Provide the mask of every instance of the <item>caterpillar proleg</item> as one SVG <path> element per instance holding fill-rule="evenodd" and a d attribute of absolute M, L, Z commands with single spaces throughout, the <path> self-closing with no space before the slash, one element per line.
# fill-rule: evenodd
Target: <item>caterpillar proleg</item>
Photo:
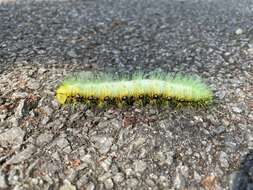
<path fill-rule="evenodd" d="M 81 75 L 65 79 L 57 89 L 56 92 L 56 98 L 60 104 L 75 102 L 83 102 L 89 105 L 95 105 L 101 107 L 105 105 L 117 105 L 117 106 L 137 104 L 145 106 L 147 104 L 165 105 L 170 101 L 175 101 L 193 103 L 207 104 L 211 102 L 213 97 L 213 94 L 206 84 L 196 77 L 186 76 L 180 75 L 178 74 L 173 77 L 171 75 L 162 73 L 152 73 L 146 76 L 142 73 L 136 73 L 131 76 L 118 77 L 114 77 L 110 74 L 105 74 L 94 77 L 88 78 Z"/>

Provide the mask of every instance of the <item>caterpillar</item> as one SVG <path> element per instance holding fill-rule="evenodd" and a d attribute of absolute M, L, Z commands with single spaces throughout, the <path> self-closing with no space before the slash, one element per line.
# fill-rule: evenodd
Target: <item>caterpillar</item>
<path fill-rule="evenodd" d="M 56 90 L 56 98 L 60 104 L 64 104 L 74 102 L 83 102 L 90 106 L 94 106 L 103 107 L 109 105 L 115 105 L 119 107 L 126 106 L 134 104 L 144 106 L 148 104 L 163 105 L 168 105 L 169 102 L 183 102 L 185 103 L 207 105 L 213 100 L 213 93 L 204 82 L 202 82 L 200 78 L 189 76 L 184 76 L 180 74 L 173 76 L 171 74 L 154 72 L 147 75 L 141 72 L 137 72 L 130 76 L 121 76 L 115 77 L 111 74 L 101 74 L 97 76 L 87 76 L 80 74 L 76 76 L 65 79 Z"/>

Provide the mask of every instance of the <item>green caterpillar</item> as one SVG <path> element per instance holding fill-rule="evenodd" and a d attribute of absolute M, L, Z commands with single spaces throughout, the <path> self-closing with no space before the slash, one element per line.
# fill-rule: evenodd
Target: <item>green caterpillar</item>
<path fill-rule="evenodd" d="M 213 98 L 213 93 L 199 78 L 187 76 L 183 76 L 178 74 L 173 77 L 170 75 L 163 73 L 152 73 L 146 76 L 142 73 L 136 73 L 131 76 L 126 77 L 114 77 L 110 74 L 103 74 L 96 77 L 85 77 L 81 75 L 77 77 L 72 77 L 64 80 L 60 86 L 56 89 L 56 98 L 60 104 L 75 102 L 84 102 L 90 105 L 95 105 L 101 107 L 105 105 L 117 105 L 120 107 L 123 105 L 131 105 L 136 103 L 145 106 L 146 104 L 167 105 L 168 102 L 173 101 L 191 103 L 195 103 L 203 105 L 209 104 Z"/>

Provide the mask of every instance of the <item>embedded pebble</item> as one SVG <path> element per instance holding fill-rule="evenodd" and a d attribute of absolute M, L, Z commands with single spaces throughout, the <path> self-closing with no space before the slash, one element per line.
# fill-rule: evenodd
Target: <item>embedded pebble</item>
<path fill-rule="evenodd" d="M 64 180 L 64 185 L 63 185 L 58 189 L 61 190 L 76 190 L 76 187 L 69 182 L 70 181 Z"/>
<path fill-rule="evenodd" d="M 181 189 L 185 187 L 186 183 L 185 177 L 180 173 L 177 173 L 174 181 L 174 187 L 177 189 Z"/>
<path fill-rule="evenodd" d="M 38 70 L 38 74 L 42 75 L 43 74 L 48 71 L 47 69 L 42 67 L 43 68 L 39 68 Z"/>
<path fill-rule="evenodd" d="M 92 138 L 95 143 L 95 145 L 98 149 L 101 154 L 106 154 L 110 149 L 112 145 L 113 139 L 113 138 L 104 137 L 100 136 L 97 136 Z"/>
<path fill-rule="evenodd" d="M 114 185 L 112 179 L 108 178 L 110 179 L 108 179 L 104 182 L 106 190 L 107 189 L 113 189 Z"/>
<path fill-rule="evenodd" d="M 117 183 L 121 183 L 124 179 L 124 174 L 122 173 L 116 173 L 114 177 L 113 175 L 113 181 L 115 181 Z"/>
<path fill-rule="evenodd" d="M 232 110 L 236 113 L 242 113 L 242 110 L 238 107 L 232 107 Z"/>
<path fill-rule="evenodd" d="M 243 34 L 243 30 L 240 28 L 239 28 L 234 32 L 238 35 L 239 35 Z"/>
<path fill-rule="evenodd" d="M 6 181 L 6 177 L 1 171 L 0 173 L 0 189 L 7 189 L 8 187 L 8 185 Z"/>
<path fill-rule="evenodd" d="M 22 162 L 31 157 L 31 156 L 34 152 L 35 151 L 35 147 L 33 145 L 29 145 L 27 148 L 20 152 L 16 154 L 9 160 L 8 160 L 6 164 L 16 164 Z"/>
<path fill-rule="evenodd" d="M 53 134 L 45 133 L 40 135 L 39 135 L 36 140 L 36 144 L 40 146 L 44 144 L 49 143 L 53 138 Z"/>
<path fill-rule="evenodd" d="M 91 182 L 86 185 L 86 190 L 95 190 L 96 189 L 94 183 Z"/>
<path fill-rule="evenodd" d="M 18 99 L 21 98 L 19 99 L 26 98 L 28 95 L 28 93 L 24 92 L 15 92 L 12 94 L 12 98 L 14 99 Z"/>
<path fill-rule="evenodd" d="M 224 152 L 221 152 L 219 158 L 221 165 L 221 166 L 226 168 L 229 167 L 228 159 L 228 155 Z"/>
<path fill-rule="evenodd" d="M 69 143 L 68 140 L 62 137 L 58 137 L 60 138 L 55 139 L 53 143 L 59 147 L 60 149 L 64 149 L 64 148 L 68 147 Z"/>
<path fill-rule="evenodd" d="M 42 125 L 46 125 L 50 120 L 50 118 L 46 116 L 46 117 L 43 118 L 41 122 Z"/>
<path fill-rule="evenodd" d="M 137 172 L 142 172 L 140 173 L 144 172 L 147 167 L 146 163 L 144 161 L 138 160 L 139 161 L 135 161 L 133 165 L 134 165 L 136 173 Z"/>
<path fill-rule="evenodd" d="M 6 114 L 0 114 L 0 120 L 2 121 L 8 116 Z"/>
<path fill-rule="evenodd" d="M 135 188 L 138 184 L 138 180 L 134 178 L 131 178 L 126 181 L 128 187 L 133 188 Z"/>
<path fill-rule="evenodd" d="M 32 90 L 38 90 L 40 87 L 40 83 L 38 81 L 32 80 L 30 81 L 29 81 L 27 85 L 29 89 L 30 88 Z"/>
<path fill-rule="evenodd" d="M 25 100 L 24 99 L 20 101 L 18 107 L 16 108 L 15 115 L 17 119 L 18 117 L 18 119 L 23 117 L 25 113 L 26 109 L 25 104 Z"/>
<path fill-rule="evenodd" d="M 25 134 L 25 130 L 24 132 L 21 128 L 17 127 L 13 127 L 4 132 L 0 134 L 0 142 L 1 146 L 8 146 L 6 145 L 10 144 L 14 147 L 18 147 L 22 144 Z"/>
<path fill-rule="evenodd" d="M 108 158 L 102 161 L 101 164 L 102 168 L 106 171 L 109 171 L 110 168 L 112 163 L 112 160 L 109 156 Z"/>
<path fill-rule="evenodd" d="M 69 51 L 68 50 L 67 55 L 74 58 L 78 57 L 75 51 L 73 50 Z"/>

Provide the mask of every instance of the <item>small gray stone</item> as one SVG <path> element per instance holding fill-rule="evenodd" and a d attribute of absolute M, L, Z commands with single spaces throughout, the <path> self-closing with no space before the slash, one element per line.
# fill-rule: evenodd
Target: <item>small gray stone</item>
<path fill-rule="evenodd" d="M 71 50 L 67 52 L 67 55 L 73 58 L 77 58 L 78 56 L 74 50 Z"/>
<path fill-rule="evenodd" d="M 84 189 L 89 190 L 95 190 L 96 189 L 94 183 L 90 182 L 86 185 L 86 188 Z"/>
<path fill-rule="evenodd" d="M 40 146 L 46 143 L 49 143 L 53 138 L 53 134 L 45 133 L 43 134 L 42 134 L 37 137 L 36 144 Z"/>
<path fill-rule="evenodd" d="M 104 182 L 106 190 L 107 189 L 113 189 L 114 185 L 112 179 L 110 178 L 108 179 Z"/>
<path fill-rule="evenodd" d="M 225 168 L 229 167 L 228 158 L 228 156 L 225 152 L 221 151 L 220 154 L 219 158 L 221 166 L 221 167 L 225 167 Z"/>
<path fill-rule="evenodd" d="M 235 62 L 234 58 L 233 57 L 229 57 L 228 62 L 232 64 Z"/>
<path fill-rule="evenodd" d="M 242 113 L 242 110 L 238 107 L 232 107 L 233 112 L 238 113 Z"/>
<path fill-rule="evenodd" d="M 10 118 L 9 121 L 12 125 L 14 127 L 18 127 L 19 125 L 19 119 L 14 116 Z"/>
<path fill-rule="evenodd" d="M 225 52 L 224 55 L 225 56 L 227 57 L 231 55 L 231 53 L 229 52 Z"/>
<path fill-rule="evenodd" d="M 78 174 L 78 170 L 73 168 L 69 168 L 65 173 L 67 177 L 65 178 L 70 181 L 76 180 L 74 179 L 76 178 Z"/>
<path fill-rule="evenodd" d="M 98 181 L 104 182 L 105 180 L 112 177 L 112 176 L 111 172 L 106 172 L 108 173 L 105 173 L 102 175 L 98 177 Z"/>
<path fill-rule="evenodd" d="M 12 95 L 12 99 L 22 99 L 27 97 L 28 95 L 28 93 L 24 92 L 14 92 Z"/>
<path fill-rule="evenodd" d="M 131 176 L 135 174 L 135 171 L 131 168 L 126 168 L 125 171 L 126 176 Z"/>
<path fill-rule="evenodd" d="M 183 189 L 185 187 L 186 183 L 185 177 L 179 172 L 178 174 L 177 172 L 174 182 L 174 188 L 179 189 Z"/>
<path fill-rule="evenodd" d="M 114 177 L 113 175 L 113 180 L 117 183 L 119 183 L 123 181 L 124 179 L 124 174 L 122 173 L 116 173 Z"/>
<path fill-rule="evenodd" d="M 101 154 L 105 154 L 109 151 L 111 147 L 113 142 L 113 138 L 110 137 L 110 138 L 102 136 L 95 136 L 97 137 L 93 137 L 92 139 L 95 143 L 95 145 L 98 149 Z"/>
<path fill-rule="evenodd" d="M 162 175 L 162 177 L 161 175 L 158 179 L 158 182 L 161 184 L 164 189 L 170 189 L 168 187 L 170 186 L 169 181 L 167 180 L 169 180 L 167 176 Z"/>
<path fill-rule="evenodd" d="M 45 118 L 44 116 L 41 122 L 42 125 L 45 125 L 49 122 L 50 118 L 46 116 Z"/>
<path fill-rule="evenodd" d="M 235 32 L 236 35 L 240 35 L 243 34 L 243 30 L 240 28 L 238 28 Z"/>
<path fill-rule="evenodd" d="M 68 145 L 69 147 L 69 143 L 68 140 L 62 137 L 57 138 L 54 142 L 54 144 L 58 146 L 59 148 L 63 149 L 67 147 Z"/>
<path fill-rule="evenodd" d="M 222 124 L 226 127 L 228 127 L 230 123 L 228 120 L 224 119 L 222 119 Z"/>
<path fill-rule="evenodd" d="M 147 167 L 146 163 L 144 161 L 140 160 L 136 161 L 135 160 L 134 165 L 133 163 L 136 172 L 140 172 L 140 173 L 144 172 Z"/>
<path fill-rule="evenodd" d="M 79 119 L 81 115 L 78 111 L 77 113 L 73 114 L 69 119 L 70 122 L 72 123 Z"/>
<path fill-rule="evenodd" d="M 111 167 L 112 161 L 111 157 L 108 157 L 108 158 L 102 161 L 101 164 L 101 165 L 105 171 L 109 171 L 110 167 Z"/>
<path fill-rule="evenodd" d="M 154 181 L 150 179 L 146 179 L 145 181 L 148 186 L 150 187 L 154 187 L 155 186 L 155 182 Z"/>
<path fill-rule="evenodd" d="M 37 69 L 35 68 L 33 69 L 28 70 L 27 75 L 28 77 L 32 77 L 35 73 Z"/>
<path fill-rule="evenodd" d="M 126 181 L 128 187 L 135 188 L 138 184 L 138 180 L 134 178 L 131 178 Z"/>
<path fill-rule="evenodd" d="M 51 103 L 53 108 L 57 109 L 58 107 L 59 109 L 59 104 L 56 100 L 52 100 Z"/>
<path fill-rule="evenodd" d="M 39 68 L 38 70 L 38 74 L 43 74 L 48 71 L 46 68 Z"/>
<path fill-rule="evenodd" d="M 200 183 L 201 182 L 201 178 L 200 174 L 196 171 L 194 171 L 194 178 L 197 183 Z"/>
<path fill-rule="evenodd" d="M 56 160 L 61 160 L 60 156 L 58 152 L 53 152 L 51 155 L 51 157 L 55 159 Z"/>
<path fill-rule="evenodd" d="M 5 176 L 1 171 L 0 176 L 0 189 L 7 189 L 8 187 L 5 177 Z"/>
<path fill-rule="evenodd" d="M 181 163 L 177 166 L 176 171 L 176 176 L 174 182 L 174 187 L 177 189 L 181 189 L 185 187 L 186 185 L 186 178 L 188 177 L 189 173 L 189 168 L 186 166 L 181 164 Z"/>
<path fill-rule="evenodd" d="M 247 141 L 248 147 L 249 149 L 253 149 L 253 137 L 251 133 L 249 133 L 245 136 L 247 136 Z"/>
<path fill-rule="evenodd" d="M 68 180 L 64 180 L 64 184 L 58 189 L 61 190 L 76 190 L 76 187 L 69 182 Z"/>
<path fill-rule="evenodd" d="M 223 126 L 220 126 L 214 129 L 214 133 L 219 135 L 220 134 L 225 132 L 226 130 L 227 129 Z"/>
<path fill-rule="evenodd" d="M 210 114 L 205 117 L 210 120 L 213 125 L 219 125 L 219 121 L 220 122 L 217 118 Z"/>
<path fill-rule="evenodd" d="M 17 127 L 13 127 L 9 129 L 5 132 L 0 134 L 0 144 L 3 146 L 10 144 L 14 146 L 15 148 L 15 146 L 19 147 L 22 144 L 24 136 L 25 136 L 25 133 L 21 128 Z"/>
<path fill-rule="evenodd" d="M 250 48 L 247 50 L 250 55 L 253 55 L 253 48 Z"/>
<path fill-rule="evenodd" d="M 167 157 L 165 161 L 168 165 L 171 165 L 173 162 L 173 157 L 175 153 L 173 151 L 169 151 L 169 153 L 168 151 L 166 155 Z"/>
<path fill-rule="evenodd" d="M 43 111 L 46 115 L 47 113 L 47 116 L 51 116 L 53 112 L 53 109 L 50 107 L 49 106 L 45 106 L 43 109 Z"/>
<path fill-rule="evenodd" d="M 6 114 L 0 114 L 0 121 L 2 121 L 8 116 Z"/>
<path fill-rule="evenodd" d="M 237 144 L 237 142 L 235 138 L 233 136 L 229 135 L 225 135 L 224 138 L 225 136 L 224 140 L 224 144 L 226 148 L 227 151 L 229 152 L 234 151 L 238 148 L 239 144 Z M 251 137 L 251 134 L 250 135 Z"/>
<path fill-rule="evenodd" d="M 32 145 L 29 146 L 24 150 L 19 153 L 18 153 L 11 158 L 11 159 L 6 162 L 7 166 L 9 164 L 16 164 L 21 162 L 29 158 L 30 158 L 30 157 L 33 153 L 35 151 L 35 147 Z"/>
<path fill-rule="evenodd" d="M 15 113 L 15 117 L 18 118 L 18 119 L 23 117 L 25 113 L 25 101 L 23 98 L 19 103 L 19 104 L 16 109 Z"/>
<path fill-rule="evenodd" d="M 78 180 L 75 184 L 76 184 L 77 189 L 81 189 L 81 187 L 85 186 L 86 188 L 86 190 L 89 182 L 89 177 L 87 175 L 83 175 L 81 176 L 80 176 Z"/>
<path fill-rule="evenodd" d="M 219 91 L 214 94 L 221 100 L 225 98 L 224 97 L 226 96 L 226 91 Z"/>
<path fill-rule="evenodd" d="M 27 84 L 28 88 L 32 90 L 36 90 L 40 88 L 40 83 L 38 81 L 34 80 L 29 80 Z"/>
<path fill-rule="evenodd" d="M 84 163 L 90 164 L 93 164 L 94 162 L 94 161 L 91 155 L 89 154 L 87 154 L 85 155 L 80 158 Z"/>

